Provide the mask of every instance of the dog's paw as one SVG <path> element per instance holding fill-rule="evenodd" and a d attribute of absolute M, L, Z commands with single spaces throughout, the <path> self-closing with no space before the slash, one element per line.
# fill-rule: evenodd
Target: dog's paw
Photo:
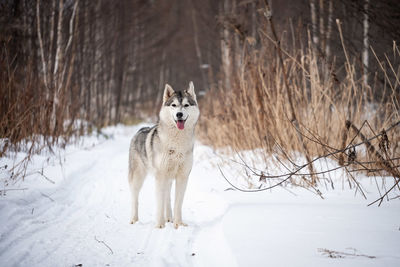
<path fill-rule="evenodd" d="M 174 228 L 177 229 L 178 229 L 179 226 L 185 226 L 183 227 L 189 226 L 187 224 L 180 221 L 181 222 L 174 222 Z"/>
<path fill-rule="evenodd" d="M 156 220 L 155 228 L 161 229 L 165 227 L 165 220 L 161 219 L 160 220 Z"/>
<path fill-rule="evenodd" d="M 130 224 L 135 224 L 138 220 L 139 219 L 135 218 L 130 220 Z"/>
<path fill-rule="evenodd" d="M 163 229 L 165 227 L 165 223 L 157 223 L 155 226 L 156 229 Z"/>

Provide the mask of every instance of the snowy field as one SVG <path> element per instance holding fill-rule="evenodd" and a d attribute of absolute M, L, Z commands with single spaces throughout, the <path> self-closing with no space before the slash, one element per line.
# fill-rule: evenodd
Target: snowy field
<path fill-rule="evenodd" d="M 381 207 L 366 205 L 378 197 L 375 181 L 369 178 L 363 178 L 362 183 L 367 194 L 368 200 L 342 184 L 343 180 L 340 176 L 335 178 L 338 185 L 335 190 L 323 190 L 324 200 L 301 188 L 292 188 L 290 192 L 281 188 L 259 193 L 246 193 L 230 190 L 215 164 L 218 160 L 210 148 L 197 144 L 195 148 L 195 159 L 186 194 L 183 209 L 183 219 L 189 225 L 175 230 L 170 223 L 163 229 L 154 229 L 155 203 L 153 176 L 147 179 L 140 195 L 139 224 L 129 225 L 130 199 L 127 178 L 128 150 L 130 139 L 139 128 L 118 126 L 103 130 L 110 138 L 86 137 L 79 146 L 71 145 L 63 153 L 61 165 L 58 159 L 47 161 L 46 156 L 35 156 L 25 181 L 3 187 L 6 177 L 1 177 L 2 189 L 26 189 L 8 191 L 0 197 L 0 266 L 201 266 L 400 266 L 400 199 L 384 202 Z M 10 161 L 1 158 L 0 166 L 9 165 Z"/>

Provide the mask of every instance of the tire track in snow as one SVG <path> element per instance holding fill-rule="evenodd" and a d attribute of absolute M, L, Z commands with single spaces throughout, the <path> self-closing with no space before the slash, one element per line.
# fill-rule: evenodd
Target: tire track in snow
<path fill-rule="evenodd" d="M 2 238 L 0 253 L 0 258 L 5 254 L 17 254 L 21 251 L 31 251 L 39 243 L 50 243 L 52 250 L 57 249 L 63 241 L 61 238 L 56 237 L 49 240 L 50 236 L 45 233 L 52 233 L 63 229 L 62 225 L 69 221 L 77 221 L 84 211 L 83 209 L 77 209 L 78 205 L 76 200 L 71 199 L 68 193 L 72 191 L 76 191 L 77 184 L 72 181 L 76 180 L 71 177 L 69 177 L 75 173 L 71 173 L 67 178 L 52 194 L 53 202 L 39 195 L 36 200 L 31 205 L 35 207 L 35 213 L 31 216 L 20 216 L 8 219 L 11 221 L 19 221 L 14 229 L 5 234 L 5 239 Z M 95 163 L 93 162 L 89 165 L 85 165 L 78 170 L 82 174 L 86 174 Z M 88 178 L 85 178 L 78 186 L 83 186 L 88 183 Z M 19 214 L 26 211 L 23 206 L 16 210 Z M 40 257 L 41 251 L 39 251 L 34 254 L 34 259 Z M 18 257 L 8 257 L 11 260 L 15 258 L 18 263 Z M 48 255 L 44 249 L 44 254 Z"/>
<path fill-rule="evenodd" d="M 13 226 L 7 228 L 2 234 L 0 254 L 0 258 L 4 258 L 3 255 L 17 254 L 23 251 L 30 251 L 39 243 L 51 243 L 51 249 L 55 252 L 65 241 L 60 236 L 54 233 L 64 229 L 68 230 L 72 226 L 77 224 L 86 215 L 91 213 L 87 211 L 93 209 L 94 205 L 81 205 L 85 199 L 82 199 L 82 195 L 86 195 L 86 199 L 90 201 L 92 195 L 100 193 L 89 190 L 93 185 L 93 177 L 90 177 L 90 172 L 93 168 L 97 168 L 105 164 L 99 164 L 97 159 L 85 160 L 88 162 L 69 174 L 65 180 L 51 195 L 54 200 L 54 203 L 46 203 L 50 201 L 40 196 L 30 205 L 35 207 L 35 215 L 14 216 L 19 213 L 24 215 L 26 208 L 21 205 L 16 207 L 16 211 L 8 219 L 9 221 L 20 222 Z M 45 249 L 43 254 L 40 251 L 34 255 L 33 260 L 46 258 L 48 253 Z M 62 237 L 69 237 L 65 233 Z M 48 236 L 50 232 L 54 237 Z M 85 222 L 90 224 L 90 219 Z M 19 262 L 17 256 L 15 262 Z M 6 257 L 9 259 L 16 257 Z M 13 264 L 11 259 L 9 264 Z"/>

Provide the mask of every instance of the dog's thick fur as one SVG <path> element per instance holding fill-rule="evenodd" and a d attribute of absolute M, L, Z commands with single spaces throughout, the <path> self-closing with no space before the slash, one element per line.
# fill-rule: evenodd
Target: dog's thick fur
<path fill-rule="evenodd" d="M 139 193 L 146 175 L 150 170 L 155 175 L 156 193 L 156 228 L 163 228 L 166 222 L 172 222 L 171 197 L 171 189 L 173 181 L 175 180 L 175 195 L 173 224 L 176 229 L 181 225 L 185 225 L 182 221 L 181 209 L 186 188 L 193 161 L 194 131 L 200 113 L 198 107 L 193 84 L 191 81 L 188 89 L 183 91 L 175 91 L 167 84 L 164 91 L 163 102 L 159 116 L 159 122 L 154 126 L 140 129 L 131 141 L 129 155 L 129 173 L 128 178 L 132 196 L 132 208 L 131 223 L 138 221 L 138 201 Z"/>

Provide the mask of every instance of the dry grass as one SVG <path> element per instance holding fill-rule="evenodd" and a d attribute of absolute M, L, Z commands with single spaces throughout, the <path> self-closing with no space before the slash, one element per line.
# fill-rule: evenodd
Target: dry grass
<path fill-rule="evenodd" d="M 17 63 L 15 59 L 11 57 L 7 44 L 2 47 L 0 54 L 0 103 L 0 158 L 5 157 L 12 157 L 16 156 L 17 152 L 24 151 L 26 156 L 13 166 L 9 167 L 0 166 L 2 171 L 10 173 L 10 179 L 19 179 L 25 176 L 26 168 L 30 161 L 33 154 L 40 153 L 45 149 L 51 152 L 53 147 L 57 145 L 62 147 L 66 144 L 82 134 L 84 129 L 81 124 L 77 121 L 79 109 L 79 103 L 70 101 L 72 95 L 76 94 L 74 88 L 67 88 L 67 86 L 61 88 L 55 112 L 55 124 L 51 125 L 51 113 L 53 106 L 52 98 L 48 97 L 51 92 L 45 86 L 38 76 L 32 62 L 28 62 L 24 65 Z"/>
<path fill-rule="evenodd" d="M 233 88 L 216 88 L 207 94 L 201 102 L 202 114 L 199 136 L 203 142 L 217 148 L 231 148 L 235 151 L 260 148 L 266 155 L 277 154 L 286 159 L 303 150 L 296 129 L 291 121 L 287 94 L 284 87 L 284 76 L 282 72 L 286 71 L 293 100 L 296 115 L 306 147 L 311 157 L 316 157 L 336 149 L 342 149 L 342 138 L 346 119 L 359 127 L 367 120 L 370 127 L 366 126 L 361 130 L 367 138 L 375 135 L 392 124 L 400 120 L 399 107 L 399 74 L 392 70 L 397 67 L 385 69 L 383 64 L 380 71 L 384 73 L 385 81 L 384 85 L 373 81 L 373 87 L 366 85 L 362 82 L 360 67 L 349 58 L 344 66 L 336 67 L 335 58 L 327 60 L 319 55 L 309 44 L 306 48 L 283 49 L 284 61 L 284 69 L 275 52 L 273 40 L 267 33 L 261 32 L 263 38 L 260 48 L 252 48 L 244 44 L 243 52 L 245 64 L 234 73 L 232 80 Z M 397 155 L 400 138 L 399 126 L 387 133 L 391 146 L 388 152 L 390 157 Z M 348 146 L 355 135 L 349 135 L 345 142 Z M 366 153 L 357 153 L 358 158 L 367 157 Z M 380 139 L 376 138 L 372 143 L 377 147 Z M 400 56 L 399 50 L 396 46 L 393 52 Z M 357 136 L 352 143 L 361 141 Z M 337 161 L 339 155 L 335 154 L 333 158 Z M 385 66 L 391 66 L 389 61 Z M 382 90 L 378 95 L 377 90 Z"/>

